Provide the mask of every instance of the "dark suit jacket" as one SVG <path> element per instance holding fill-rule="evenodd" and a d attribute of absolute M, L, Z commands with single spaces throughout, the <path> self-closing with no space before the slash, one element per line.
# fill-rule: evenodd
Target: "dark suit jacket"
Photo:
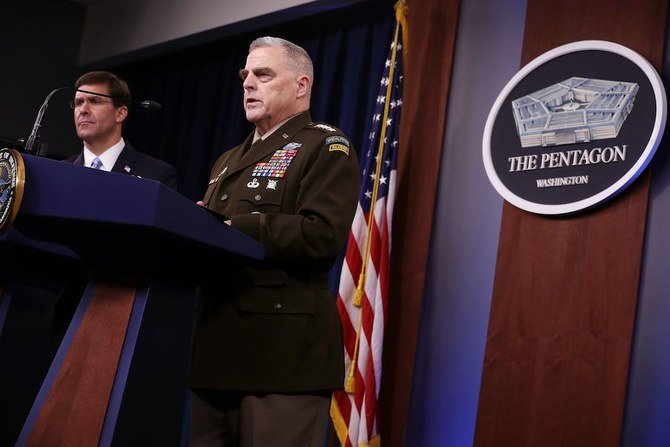
<path fill-rule="evenodd" d="M 172 165 L 135 150 L 127 141 L 124 147 L 111 171 L 112 172 L 126 174 L 159 181 L 172 189 L 176 190 L 177 186 L 177 179 L 176 170 Z M 78 155 L 66 160 L 66 162 L 83 165 L 84 161 L 83 152 Z"/>
<path fill-rule="evenodd" d="M 262 142 L 251 147 L 252 135 L 241 145 L 223 154 L 214 165 L 209 186 L 203 200 L 208 207 L 231 218 L 233 226 L 259 241 L 265 247 L 265 259 L 260 265 L 237 272 L 227 281 L 218 276 L 204 288 L 203 305 L 199 312 L 190 383 L 195 388 L 266 392 L 300 392 L 343 387 L 344 365 L 341 325 L 335 300 L 328 288 L 328 272 L 348 234 L 356 207 L 360 180 L 356 156 L 340 130 L 328 125 L 312 123 L 308 112 L 293 118 Z M 232 266 L 221 266 L 222 276 Z"/>

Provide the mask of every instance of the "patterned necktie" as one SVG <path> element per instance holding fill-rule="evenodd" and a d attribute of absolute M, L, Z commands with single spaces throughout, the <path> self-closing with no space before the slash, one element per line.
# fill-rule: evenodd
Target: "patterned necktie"
<path fill-rule="evenodd" d="M 95 157 L 92 162 L 91 164 L 91 168 L 95 169 L 99 169 L 98 170 L 102 168 L 102 164 L 101 160 L 97 157 Z"/>

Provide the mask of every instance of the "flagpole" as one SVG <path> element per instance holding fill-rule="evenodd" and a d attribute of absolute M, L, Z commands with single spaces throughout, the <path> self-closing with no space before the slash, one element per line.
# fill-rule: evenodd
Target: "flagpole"
<path fill-rule="evenodd" d="M 375 206 L 377 201 L 382 165 L 384 151 L 387 125 L 395 73 L 395 65 L 401 21 L 396 20 L 388 83 L 386 93 L 384 110 L 376 160 L 376 164 L 371 203 L 368 215 L 366 242 L 363 260 L 355 294 L 353 304 L 361 309 L 364 290 L 368 260 L 370 254 L 372 235 L 372 229 L 375 216 Z M 355 374 L 359 349 L 361 325 L 362 325 L 362 308 L 358 316 L 358 320 L 354 350 L 349 372 L 345 381 L 345 391 L 350 394 L 354 394 L 355 384 Z M 407 8 L 403 1 L 399 0 L 396 4 L 396 15 L 400 15 L 399 8 Z"/>

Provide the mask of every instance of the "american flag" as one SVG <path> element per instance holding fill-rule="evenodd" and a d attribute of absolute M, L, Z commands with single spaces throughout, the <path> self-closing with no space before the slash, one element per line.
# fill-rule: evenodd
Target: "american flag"
<path fill-rule="evenodd" d="M 362 178 L 361 192 L 356 213 L 352 225 L 340 279 L 337 303 L 343 327 L 345 354 L 345 391 L 335 391 L 331 405 L 331 417 L 338 437 L 343 447 L 380 446 L 379 419 L 377 404 L 382 374 L 382 352 L 384 328 L 387 313 L 388 295 L 389 260 L 391 248 L 391 224 L 395 193 L 398 152 L 399 122 L 402 103 L 402 42 L 400 25 L 404 20 L 404 5 L 396 6 L 398 19 L 395 35 L 386 61 L 374 112 L 367 150 L 361 154 Z"/>

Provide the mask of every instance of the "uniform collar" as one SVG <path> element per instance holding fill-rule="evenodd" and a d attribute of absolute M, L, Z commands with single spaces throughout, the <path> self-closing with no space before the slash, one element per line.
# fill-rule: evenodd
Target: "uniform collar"
<path fill-rule="evenodd" d="M 295 117 L 299 115 L 300 114 L 297 114 L 279 123 L 262 135 L 258 132 L 258 129 L 255 130 L 252 142 L 252 144 L 255 144 L 259 139 L 264 140 L 266 139 L 273 133 L 290 120 Z"/>

